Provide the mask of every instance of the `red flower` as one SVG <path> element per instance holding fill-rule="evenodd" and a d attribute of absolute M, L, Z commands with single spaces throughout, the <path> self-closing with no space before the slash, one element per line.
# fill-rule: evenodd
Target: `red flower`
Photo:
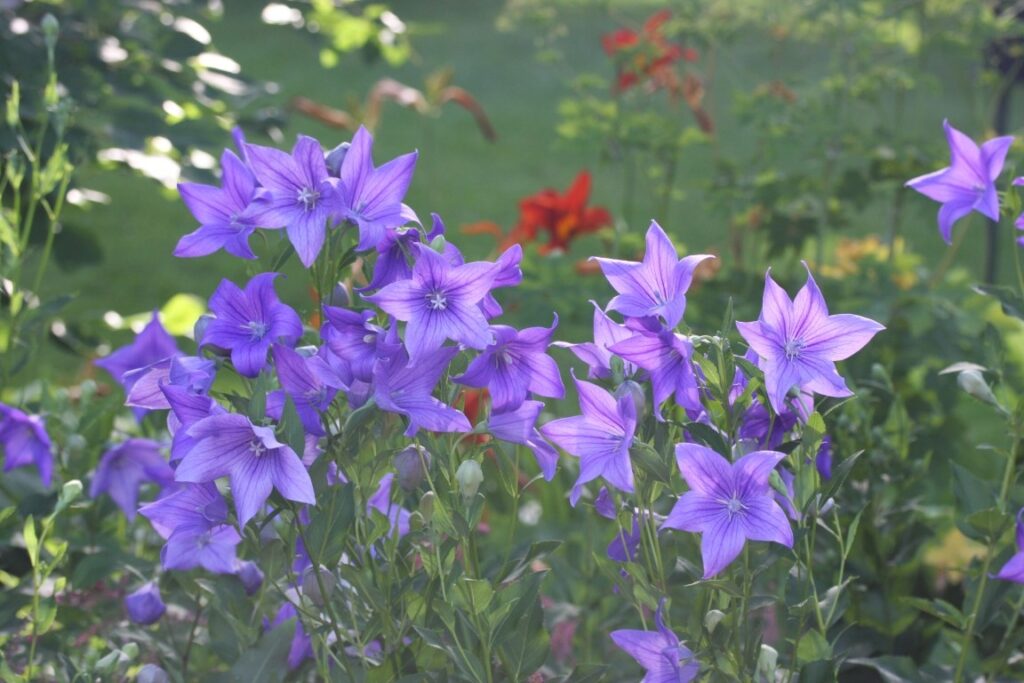
<path fill-rule="evenodd" d="M 542 230 L 549 233 L 549 242 L 540 249 L 544 253 L 558 250 L 565 251 L 572 240 L 580 235 L 596 231 L 612 222 L 610 213 L 604 207 L 587 207 L 591 188 L 591 177 L 588 171 L 581 171 L 564 195 L 552 188 L 546 188 L 520 201 L 520 220 L 505 242 L 511 243 L 533 241 Z"/>
<path fill-rule="evenodd" d="M 655 87 L 661 87 L 673 79 L 665 79 L 671 65 L 681 59 L 692 62 L 697 60 L 698 53 L 691 48 L 684 49 L 677 44 L 667 41 L 660 28 L 671 18 L 671 12 L 666 9 L 654 14 L 646 20 L 640 32 L 627 28 L 620 28 L 602 37 L 602 46 L 607 55 L 614 59 L 618 68 L 617 89 L 624 91 L 638 84 L 641 80 L 649 78 L 655 81 Z"/>

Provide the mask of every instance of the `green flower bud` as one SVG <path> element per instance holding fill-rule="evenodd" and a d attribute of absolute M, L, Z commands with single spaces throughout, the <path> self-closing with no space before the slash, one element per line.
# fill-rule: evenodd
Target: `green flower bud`
<path fill-rule="evenodd" d="M 474 460 L 465 460 L 459 467 L 456 473 L 456 479 L 463 497 L 467 502 L 475 497 L 480 485 L 484 479 L 483 473 L 479 463 Z"/>

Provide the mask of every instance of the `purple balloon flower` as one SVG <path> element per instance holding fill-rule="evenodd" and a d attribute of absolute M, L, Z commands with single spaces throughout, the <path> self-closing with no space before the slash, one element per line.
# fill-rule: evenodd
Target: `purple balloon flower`
<path fill-rule="evenodd" d="M 794 300 L 790 300 L 783 289 L 767 273 L 761 315 L 757 321 L 736 323 L 740 333 L 760 358 L 760 365 L 764 371 L 766 390 L 772 407 L 778 415 L 786 410 L 785 398 L 795 386 L 806 392 L 842 398 L 853 394 L 836 370 L 835 362 L 846 359 L 861 349 L 876 334 L 885 328 L 877 322 L 860 316 L 848 314 L 830 315 L 825 301 L 808 268 L 808 279 Z"/>
<path fill-rule="evenodd" d="M 325 323 L 321 328 L 321 335 L 328 348 L 336 358 L 348 367 L 352 377 L 363 382 L 372 382 L 374 363 L 377 357 L 378 342 L 386 330 L 373 323 L 374 314 L 372 310 L 355 311 L 339 307 L 324 306 Z"/>
<path fill-rule="evenodd" d="M 257 258 L 247 241 L 257 226 L 255 221 L 244 213 L 256 194 L 256 179 L 249 167 L 230 150 L 225 150 L 221 156 L 222 187 L 193 183 L 179 183 L 178 189 L 183 201 L 200 224 L 198 229 L 180 239 L 173 253 L 178 257 L 195 257 L 206 256 L 222 248 L 233 256 L 245 259 Z"/>
<path fill-rule="evenodd" d="M 635 561 L 640 546 L 641 538 L 641 529 L 639 523 L 639 517 L 635 514 L 632 519 L 631 530 L 627 533 L 621 531 L 617 532 L 615 536 L 608 546 L 606 552 L 607 556 L 614 561 L 622 563 Z"/>
<path fill-rule="evenodd" d="M 672 329 L 682 320 L 686 304 L 685 294 L 691 284 L 694 271 L 701 261 L 714 256 L 708 255 L 691 255 L 680 260 L 672 242 L 657 222 L 652 221 L 646 236 L 646 251 L 642 263 L 595 257 L 610 284 L 619 294 L 609 302 L 608 308 L 630 317 L 659 317 Z"/>
<path fill-rule="evenodd" d="M 996 575 L 995 578 L 1014 582 L 1024 584 L 1024 507 L 1018 513 L 1016 527 L 1016 541 L 1017 551 L 1000 570 Z"/>
<path fill-rule="evenodd" d="M 613 345 L 610 350 L 624 359 L 649 372 L 652 387 L 656 418 L 662 422 L 661 404 L 673 394 L 678 405 L 688 410 L 696 410 L 701 407 L 698 383 L 692 364 L 693 345 L 688 338 L 668 330 L 663 329 L 656 331 L 645 330 Z"/>
<path fill-rule="evenodd" d="M 154 502 L 141 507 L 138 512 L 148 518 L 154 529 L 167 541 L 161 551 L 161 563 L 165 569 L 185 571 L 200 567 L 212 573 L 231 574 L 237 570 L 235 549 L 242 539 L 235 528 L 227 524 L 227 505 L 214 483 L 200 484 L 180 484 L 177 489 Z"/>
<path fill-rule="evenodd" d="M 131 621 L 141 625 L 150 625 L 157 622 L 166 611 L 166 607 L 161 598 L 159 588 L 156 583 L 151 581 L 145 584 L 135 591 L 127 595 L 124 599 L 124 604 Z"/>
<path fill-rule="evenodd" d="M 701 547 L 705 580 L 721 572 L 742 550 L 746 540 L 770 541 L 792 548 L 793 533 L 785 513 L 775 500 L 769 482 L 770 473 L 786 454 L 770 451 L 755 451 L 732 463 L 711 449 L 697 444 L 678 444 L 676 448 L 677 464 L 690 489 L 680 497 L 663 524 L 663 528 L 702 533 Z"/>
<path fill-rule="evenodd" d="M 465 373 L 453 379 L 458 383 L 477 388 L 486 387 L 489 391 L 494 412 L 503 412 L 514 410 L 524 403 L 529 392 L 542 396 L 560 398 L 564 397 L 564 388 L 558 366 L 547 353 L 558 319 L 556 314 L 553 325 L 549 328 L 533 327 L 518 331 L 511 327 L 503 325 L 491 326 L 494 341 L 470 363 Z"/>
<path fill-rule="evenodd" d="M 208 322 L 200 346 L 213 345 L 230 350 L 233 365 L 240 374 L 247 377 L 256 377 L 265 366 L 267 353 L 272 343 L 277 342 L 292 345 L 303 335 L 301 321 L 294 310 L 279 300 L 272 284 L 278 273 L 263 273 L 252 278 L 242 290 L 229 280 L 222 280 L 209 302 L 210 310 L 217 316 Z"/>
<path fill-rule="evenodd" d="M 591 383 L 578 380 L 574 376 L 582 415 L 550 421 L 540 428 L 542 435 L 569 453 L 580 458 L 580 473 L 569 498 L 573 507 L 578 502 L 584 484 L 601 476 L 610 484 L 627 493 L 634 492 L 634 480 L 630 457 L 630 451 L 637 424 L 636 408 L 631 394 L 625 394 L 616 400 L 610 393 Z"/>
<path fill-rule="evenodd" d="M 198 527 L 209 528 L 227 522 L 227 504 L 214 483 L 203 484 L 181 484 L 158 499 L 139 508 L 139 513 L 148 519 L 156 532 L 165 540 L 171 537 L 178 529 L 186 527 Z"/>
<path fill-rule="evenodd" d="M 130 372 L 147 367 L 180 353 L 174 340 L 161 325 L 158 312 L 154 311 L 151 320 L 131 343 L 112 352 L 103 358 L 94 361 L 94 365 L 106 370 L 124 389 L 127 396 L 141 376 Z M 141 419 L 148 410 L 141 408 L 133 408 L 137 418 Z"/>
<path fill-rule="evenodd" d="M 242 584 L 247 596 L 251 596 L 258 592 L 265 578 L 264 574 L 256 563 L 249 561 L 236 563 L 235 573 Z"/>
<path fill-rule="evenodd" d="M 410 519 L 411 513 L 400 506 L 391 502 L 391 494 L 394 481 L 394 473 L 387 473 L 381 479 L 377 489 L 367 502 L 367 512 L 375 510 L 386 517 L 390 523 L 390 534 L 397 533 L 400 538 L 410 531 Z"/>
<path fill-rule="evenodd" d="M 614 321 L 602 310 L 596 302 L 590 301 L 594 308 L 593 333 L 593 341 L 575 344 L 558 341 L 554 342 L 555 346 L 568 349 L 588 366 L 588 379 L 610 379 L 613 374 L 611 366 L 613 354 L 609 349 L 615 344 L 633 336 L 634 332 L 625 326 Z M 632 376 L 636 371 L 635 365 L 627 361 L 623 364 L 623 374 L 627 377 Z"/>
<path fill-rule="evenodd" d="M 353 138 L 340 166 L 341 194 L 340 215 L 358 226 L 360 237 L 357 249 L 362 250 L 377 248 L 384 240 L 387 230 L 398 227 L 411 220 L 416 221 L 416 215 L 402 202 L 411 182 L 419 152 L 414 152 L 395 158 L 378 168 L 374 167 L 372 159 L 373 136 L 361 125 Z"/>
<path fill-rule="evenodd" d="M 487 429 L 494 437 L 502 441 L 526 446 L 532 451 L 545 480 L 551 481 L 555 474 L 558 462 L 558 455 L 554 448 L 545 441 L 536 427 L 536 421 L 545 404 L 539 401 L 527 400 L 514 410 L 501 413 L 491 413 L 488 420 Z"/>
<path fill-rule="evenodd" d="M 446 340 L 450 339 L 475 349 L 483 349 L 493 340 L 487 321 L 479 305 L 492 287 L 495 274 L 494 263 L 475 262 L 453 267 L 444 257 L 425 245 L 413 244 L 416 260 L 411 278 L 388 285 L 375 294 L 364 297 L 399 320 L 406 322 L 405 343 L 412 363 L 418 363 L 428 354 L 439 349 Z"/>
<path fill-rule="evenodd" d="M 328 174 L 323 151 L 315 138 L 299 136 L 290 155 L 275 148 L 246 144 L 247 160 L 262 188 L 244 215 L 245 219 L 260 226 L 274 229 L 285 228 L 289 239 L 303 265 L 308 268 L 316 260 L 325 240 L 328 220 L 338 207 L 338 192 Z"/>
<path fill-rule="evenodd" d="M 995 182 L 1002 170 L 1006 156 L 1014 138 L 1010 136 L 993 138 L 979 146 L 971 139 L 950 125 L 947 119 L 943 124 L 950 149 L 951 162 L 949 167 L 909 180 L 905 185 L 942 204 L 938 214 L 939 235 L 949 244 L 952 240 L 952 228 L 954 223 L 972 211 L 976 211 L 994 221 L 999 220 L 999 202 Z"/>
<path fill-rule="evenodd" d="M 275 344 L 272 353 L 279 380 L 284 391 L 292 399 L 304 429 L 307 433 L 316 436 L 322 436 L 326 434 L 321 423 L 321 414 L 327 411 L 338 390 L 344 388 L 344 384 L 323 358 L 316 356 L 305 358 L 291 348 Z"/>
<path fill-rule="evenodd" d="M 106 492 L 122 510 L 129 522 L 134 519 L 137 509 L 137 499 L 139 488 L 144 482 L 152 482 L 162 487 L 172 484 L 174 480 L 174 473 L 160 452 L 161 445 L 148 439 L 132 438 L 110 449 L 104 453 L 97 467 L 90 489 L 90 496 L 94 498 Z"/>
<path fill-rule="evenodd" d="M 4 473 L 19 467 L 35 464 L 44 487 L 49 487 L 51 483 L 53 464 L 52 445 L 41 416 L 29 415 L 16 408 L 0 403 L 0 451 L 4 456 Z"/>
<path fill-rule="evenodd" d="M 382 358 L 375 369 L 373 387 L 375 401 L 382 410 L 403 415 L 410 421 L 404 435 L 413 437 L 421 427 L 434 432 L 470 432 L 472 427 L 464 414 L 433 397 L 432 393 L 442 374 L 458 351 L 454 347 L 438 349 L 423 357 L 417 366 L 409 368 L 409 357 L 400 346 L 390 357 Z"/>
<path fill-rule="evenodd" d="M 192 425 L 188 431 L 197 441 L 178 466 L 174 476 L 180 482 L 203 483 L 225 476 L 229 477 L 240 526 L 244 526 L 262 507 L 274 488 L 286 499 L 300 503 L 315 504 L 315 497 L 310 477 L 298 455 L 288 446 L 277 441 L 271 428 L 253 425 L 247 417 L 237 414 L 212 415 Z"/>
<path fill-rule="evenodd" d="M 200 395 L 207 393 L 215 378 L 216 366 L 214 361 L 194 356 L 174 356 L 162 360 L 144 368 L 130 371 L 124 375 L 124 379 L 133 385 L 127 394 L 125 405 L 150 410 L 165 410 L 171 408 L 162 389 L 167 385 L 179 386 L 192 393 Z"/>
<path fill-rule="evenodd" d="M 607 487 L 601 487 L 597 496 L 594 502 L 595 511 L 600 515 L 608 519 L 615 519 L 617 514 L 615 502 L 611 493 Z"/>
<path fill-rule="evenodd" d="M 695 679 L 699 672 L 699 664 L 694 658 L 693 654 L 664 623 L 662 601 L 655 615 L 657 631 L 652 632 L 637 630 L 614 630 L 610 635 L 615 644 L 636 660 L 647 671 L 641 683 L 686 683 Z"/>

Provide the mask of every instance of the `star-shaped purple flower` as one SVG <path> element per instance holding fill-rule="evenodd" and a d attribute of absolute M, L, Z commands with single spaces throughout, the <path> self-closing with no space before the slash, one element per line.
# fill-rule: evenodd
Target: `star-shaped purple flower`
<path fill-rule="evenodd" d="M 318 356 L 304 357 L 294 350 L 285 346 L 275 345 L 272 353 L 279 380 L 284 391 L 293 401 L 305 431 L 310 435 L 321 436 L 326 434 L 321 423 L 321 414 L 327 411 L 338 390 L 344 388 L 344 384 L 324 359 Z"/>
<path fill-rule="evenodd" d="M 140 486 L 147 481 L 162 487 L 172 484 L 174 480 L 174 472 L 161 454 L 161 445 L 148 439 L 132 438 L 110 449 L 104 453 L 97 467 L 90 489 L 90 496 L 96 498 L 102 493 L 107 493 L 122 510 L 129 522 L 134 519 L 137 509 L 137 497 Z"/>
<path fill-rule="evenodd" d="M 1024 584 L 1024 507 L 1018 513 L 1016 527 L 1016 541 L 1017 551 L 1000 570 L 996 575 L 995 578 L 1014 582 Z"/>
<path fill-rule="evenodd" d="M 492 412 L 488 420 L 487 429 L 494 437 L 502 441 L 526 446 L 531 450 L 546 481 L 552 481 L 557 468 L 558 455 L 554 448 L 545 441 L 536 427 L 537 418 L 545 405 L 539 401 L 527 400 L 514 410 L 500 413 Z"/>
<path fill-rule="evenodd" d="M 16 408 L 0 403 L 0 452 L 4 457 L 4 473 L 19 467 L 35 464 L 44 487 L 49 487 L 52 479 L 53 462 L 52 445 L 42 417 L 28 414 Z"/>
<path fill-rule="evenodd" d="M 560 398 L 564 397 L 564 387 L 558 366 L 547 353 L 558 319 L 556 314 L 553 324 L 550 328 L 534 327 L 518 331 L 511 327 L 503 325 L 491 326 L 494 341 L 470 363 L 465 373 L 453 379 L 458 383 L 477 388 L 488 388 L 494 411 L 504 412 L 516 409 L 525 401 L 529 392 L 545 397 Z"/>
<path fill-rule="evenodd" d="M 325 343 L 336 358 L 346 365 L 354 378 L 363 382 L 372 381 L 374 363 L 377 357 L 378 341 L 385 332 L 384 328 L 373 323 L 374 314 L 372 310 L 355 311 L 340 307 L 324 306 L 325 323 L 321 327 L 321 336 Z"/>
<path fill-rule="evenodd" d="M 377 405 L 384 411 L 400 414 L 408 418 L 409 423 L 404 435 L 411 437 L 421 428 L 437 432 L 470 432 L 472 427 L 464 414 L 433 397 L 432 393 L 442 374 L 458 350 L 453 347 L 439 349 L 423 357 L 415 367 L 410 367 L 408 354 L 399 346 L 389 357 L 382 358 L 374 371 L 373 394 Z"/>
<path fill-rule="evenodd" d="M 632 395 L 627 393 L 617 399 L 603 389 L 591 383 L 579 380 L 574 377 L 582 415 L 550 421 L 540 428 L 541 434 L 567 452 L 580 458 L 580 472 L 570 496 L 570 501 L 573 506 L 578 502 L 584 484 L 601 476 L 610 484 L 627 493 L 634 492 L 634 480 L 630 457 L 630 451 L 637 424 L 636 410 Z"/>
<path fill-rule="evenodd" d="M 338 208 L 338 192 L 328 174 L 323 151 L 316 139 L 300 135 L 290 155 L 275 148 L 246 144 L 247 159 L 262 188 L 244 215 L 244 219 L 262 227 L 274 229 L 284 228 L 301 262 L 308 268 L 315 260 L 322 248 L 326 235 L 328 221 Z"/>
<path fill-rule="evenodd" d="M 655 415 L 662 422 L 661 404 L 674 394 L 677 404 L 687 410 L 696 410 L 701 407 L 698 384 L 692 363 L 693 346 L 689 339 L 684 336 L 665 329 L 654 331 L 644 329 L 630 337 L 611 346 L 610 351 L 639 367 L 648 371 L 652 385 Z"/>
<path fill-rule="evenodd" d="M 860 316 L 848 314 L 830 315 L 825 301 L 808 268 L 808 279 L 794 300 L 790 300 L 783 289 L 767 273 L 761 315 L 757 321 L 736 323 L 740 333 L 758 356 L 765 375 L 765 384 L 770 403 L 778 415 L 786 410 L 786 395 L 795 386 L 807 392 L 834 397 L 844 397 L 852 394 L 834 364 L 851 356 L 862 348 L 876 334 L 885 328 L 877 322 Z"/>
<path fill-rule="evenodd" d="M 1011 135 L 994 138 L 979 146 L 970 138 L 950 125 L 947 119 L 943 124 L 950 149 L 951 162 L 949 167 L 909 180 L 905 185 L 942 204 L 938 214 L 939 235 L 949 244 L 952 240 L 952 228 L 954 223 L 972 211 L 976 211 L 994 221 L 999 221 L 999 202 L 995 182 L 1002 170 L 1006 155 L 1014 139 Z"/>
<path fill-rule="evenodd" d="M 646 236 L 646 250 L 642 263 L 595 257 L 610 284 L 619 294 L 609 302 L 608 308 L 630 317 L 659 317 L 672 329 L 682 320 L 686 304 L 685 294 L 691 284 L 694 272 L 699 263 L 713 255 L 690 255 L 680 260 L 672 242 L 657 222 L 652 221 Z"/>
<path fill-rule="evenodd" d="M 647 671 L 640 683 L 687 683 L 697 678 L 700 668 L 692 653 L 665 624 L 663 615 L 664 599 L 655 614 L 657 631 L 653 632 L 637 630 L 621 630 L 613 631 L 610 636 L 616 645 L 636 660 Z"/>
<path fill-rule="evenodd" d="M 137 374 L 129 374 L 134 370 L 145 368 L 180 353 L 174 340 L 161 325 L 158 312 L 154 311 L 151 320 L 129 345 L 118 348 L 103 358 L 93 361 L 95 365 L 105 370 L 124 388 L 126 395 L 130 393 L 135 383 L 141 376 Z M 135 407 L 134 412 L 137 418 L 141 418 L 148 410 Z"/>
<path fill-rule="evenodd" d="M 252 278 L 246 285 L 244 291 L 228 280 L 222 280 L 209 302 L 210 310 L 217 316 L 210 320 L 203 334 L 200 346 L 213 345 L 230 350 L 233 365 L 241 375 L 255 378 L 266 365 L 267 352 L 274 341 L 292 346 L 302 336 L 302 325 L 299 317 L 293 309 L 280 301 L 275 292 L 273 283 L 278 273 L 262 273 Z"/>
<path fill-rule="evenodd" d="M 155 530 L 167 541 L 161 551 L 161 563 L 165 569 L 185 571 L 199 567 L 211 572 L 225 574 L 235 573 L 237 569 L 236 547 L 242 540 L 236 529 L 227 524 L 227 505 L 214 483 L 200 484 L 180 484 L 178 489 L 152 503 L 142 506 L 138 512 L 149 519 Z"/>
<path fill-rule="evenodd" d="M 696 444 L 679 444 L 676 448 L 677 464 L 690 489 L 680 497 L 663 524 L 663 528 L 702 533 L 701 546 L 705 580 L 715 576 L 738 556 L 747 540 L 775 542 L 791 548 L 793 543 L 792 529 L 785 513 L 775 500 L 769 481 L 770 473 L 786 454 L 770 451 L 754 451 L 731 463 L 712 449 Z"/>
<path fill-rule="evenodd" d="M 244 213 L 256 194 L 257 185 L 255 177 L 249 167 L 230 150 L 225 150 L 221 156 L 222 187 L 193 183 L 179 183 L 178 189 L 183 201 L 200 224 L 198 229 L 180 239 L 173 253 L 178 257 L 195 257 L 206 256 L 222 248 L 233 256 L 245 259 L 257 258 L 247 241 L 257 226 L 255 221 Z"/>
<path fill-rule="evenodd" d="M 417 363 L 428 354 L 439 349 L 446 340 L 450 339 L 475 349 L 484 349 L 492 340 L 487 320 L 479 306 L 492 287 L 495 271 L 493 263 L 476 262 L 454 267 L 441 255 L 423 244 L 413 244 L 416 260 L 411 279 L 392 283 L 375 294 L 364 297 L 399 320 L 406 322 L 405 343 L 412 363 Z"/>
<path fill-rule="evenodd" d="M 178 482 L 205 483 L 224 476 L 229 477 L 240 526 L 244 526 L 262 507 L 274 488 L 286 499 L 300 503 L 315 504 L 314 491 L 310 477 L 298 455 L 288 446 L 277 441 L 271 428 L 253 425 L 243 414 L 212 415 L 189 427 L 189 434 L 198 441 L 181 461 L 174 475 Z"/>
<path fill-rule="evenodd" d="M 125 405 L 150 410 L 164 410 L 171 408 L 161 388 L 168 385 L 179 386 L 192 393 L 205 395 L 215 379 L 216 365 L 214 361 L 194 356 L 183 356 L 179 355 L 164 359 L 144 368 L 130 371 L 124 375 L 125 381 L 133 385 L 127 394 Z"/>
<path fill-rule="evenodd" d="M 593 331 L 593 342 L 576 343 L 576 344 L 558 341 L 554 342 L 555 346 L 568 349 L 588 366 L 588 379 L 610 379 L 613 374 L 611 366 L 613 354 L 609 349 L 615 344 L 633 336 L 634 332 L 623 325 L 615 322 L 607 314 L 596 302 L 590 301 L 594 308 Z M 623 367 L 624 377 L 631 377 L 636 371 L 635 366 L 627 361 Z"/>
<path fill-rule="evenodd" d="M 360 237 L 357 249 L 362 250 L 377 248 L 384 240 L 387 230 L 416 220 L 415 213 L 402 203 L 412 179 L 418 155 L 414 152 L 397 157 L 378 168 L 374 167 L 372 158 L 373 136 L 361 125 L 353 138 L 340 166 L 341 194 L 340 215 L 358 226 Z"/>

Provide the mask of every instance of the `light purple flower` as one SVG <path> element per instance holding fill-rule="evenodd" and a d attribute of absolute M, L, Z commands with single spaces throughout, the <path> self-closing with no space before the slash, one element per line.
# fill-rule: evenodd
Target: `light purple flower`
<path fill-rule="evenodd" d="M 90 489 L 90 496 L 94 498 L 106 492 L 122 510 L 129 522 L 134 519 L 137 509 L 137 499 L 139 488 L 143 483 L 151 482 L 163 487 L 172 484 L 174 480 L 174 472 L 161 454 L 161 445 L 148 439 L 132 438 L 106 451 L 98 464 Z"/>
<path fill-rule="evenodd" d="M 588 366 L 588 379 L 608 379 L 612 377 L 612 362 L 613 354 L 609 349 L 615 344 L 633 336 L 634 332 L 625 326 L 612 320 L 596 302 L 590 301 L 594 308 L 593 333 L 593 341 L 575 344 L 558 341 L 554 342 L 555 346 L 568 349 Z M 636 367 L 626 360 L 623 365 L 623 373 L 626 378 L 636 373 Z"/>
<path fill-rule="evenodd" d="M 344 384 L 323 358 L 318 356 L 304 357 L 294 350 L 285 346 L 275 345 L 272 352 L 279 380 L 284 391 L 292 399 L 304 429 L 309 435 L 322 436 L 326 434 L 321 423 L 321 414 L 327 411 L 338 390 L 344 388 Z"/>
<path fill-rule="evenodd" d="M 425 245 L 413 244 L 416 260 L 411 279 L 392 283 L 375 294 L 364 297 L 399 320 L 406 322 L 405 343 L 412 363 L 417 363 L 428 354 L 439 349 L 446 340 L 450 339 L 475 349 L 483 349 L 493 340 L 487 321 L 478 304 L 492 288 L 495 271 L 494 263 L 476 262 L 453 267 L 444 257 Z"/>
<path fill-rule="evenodd" d="M 378 354 L 378 343 L 386 330 L 373 323 L 374 314 L 372 310 L 355 311 L 340 307 L 324 306 L 325 323 L 321 326 L 321 335 L 325 343 L 336 358 L 346 365 L 354 378 L 363 382 L 372 381 L 374 363 Z"/>
<path fill-rule="evenodd" d="M 183 526 L 175 530 L 161 550 L 161 563 L 166 570 L 186 571 L 200 567 L 212 573 L 223 574 L 234 574 L 237 567 L 236 547 L 242 539 L 235 527 L 225 524 L 210 526 Z"/>
<path fill-rule="evenodd" d="M 1014 582 L 1024 584 L 1024 509 L 1018 511 L 1016 527 L 1016 541 L 1017 551 L 997 573 L 995 578 Z"/>
<path fill-rule="evenodd" d="M 386 517 L 390 523 L 390 534 L 398 533 L 399 538 L 407 534 L 410 529 L 410 519 L 411 513 L 400 506 L 391 502 L 391 494 L 394 481 L 394 473 L 387 473 L 381 479 L 377 489 L 367 502 L 367 511 L 375 510 Z"/>
<path fill-rule="evenodd" d="M 553 324 L 550 328 L 534 327 L 518 331 L 511 327 L 503 325 L 491 326 L 494 341 L 471 362 L 463 375 L 453 378 L 458 383 L 477 388 L 488 388 L 494 411 L 504 412 L 516 409 L 525 401 L 529 392 L 545 397 L 560 398 L 564 397 L 564 387 L 558 366 L 547 353 L 558 319 L 556 314 Z"/>
<path fill-rule="evenodd" d="M 630 457 L 630 451 L 637 424 L 636 408 L 631 394 L 625 394 L 617 400 L 608 392 L 591 383 L 574 378 L 578 393 L 582 415 L 550 421 L 541 427 L 540 431 L 543 436 L 569 453 L 580 458 L 580 472 L 570 496 L 570 501 L 573 506 L 578 502 L 584 484 L 600 477 L 623 492 L 632 493 L 634 489 L 634 480 Z"/>
<path fill-rule="evenodd" d="M 139 513 L 148 519 L 156 532 L 165 540 L 170 538 L 178 529 L 186 527 L 197 527 L 210 528 L 227 522 L 227 504 L 214 483 L 203 484 L 181 484 L 158 499 L 139 508 Z"/>
<path fill-rule="evenodd" d="M 825 301 L 808 268 L 808 279 L 794 300 L 790 300 L 783 289 L 767 273 L 761 315 L 757 321 L 736 323 L 740 333 L 760 358 L 759 364 L 764 371 L 766 390 L 773 409 L 780 415 L 786 408 L 786 395 L 795 387 L 809 393 L 842 398 L 853 394 L 836 370 L 835 362 L 846 359 L 861 349 L 876 334 L 885 328 L 877 322 L 860 316 L 848 314 L 830 315 Z"/>
<path fill-rule="evenodd" d="M 558 462 L 558 455 L 554 448 L 545 441 L 536 427 L 536 421 L 545 404 L 539 401 L 527 400 L 514 410 L 501 413 L 492 412 L 488 420 L 487 429 L 494 437 L 502 441 L 526 446 L 532 451 L 545 480 L 551 481 L 555 474 Z"/>
<path fill-rule="evenodd" d="M 692 653 L 664 623 L 663 613 L 664 599 L 658 609 L 655 616 L 657 631 L 653 632 L 637 630 L 621 630 L 613 631 L 610 636 L 616 645 L 636 660 L 647 671 L 640 683 L 687 683 L 697 678 L 700 668 Z"/>
<path fill-rule="evenodd" d="M 43 485 L 49 488 L 52 478 L 53 462 L 52 445 L 42 417 L 28 414 L 16 408 L 0 403 L 0 452 L 4 457 L 4 473 L 22 466 L 35 465 Z"/>
<path fill-rule="evenodd" d="M 233 365 L 240 374 L 247 377 L 256 377 L 266 364 L 267 351 L 274 342 L 292 345 L 302 336 L 302 325 L 298 316 L 292 308 L 280 302 L 272 284 L 278 273 L 263 273 L 252 278 L 242 290 L 229 280 L 222 280 L 209 302 L 210 310 L 217 316 L 208 322 L 200 346 L 213 345 L 230 350 Z"/>
<path fill-rule="evenodd" d="M 1013 136 L 996 137 L 979 146 L 971 139 L 950 125 L 947 119 L 943 124 L 950 149 L 951 162 L 949 167 L 909 180 L 905 185 L 942 204 L 938 214 L 939 235 L 949 244 L 952 240 L 952 228 L 954 223 L 972 211 L 976 211 L 994 221 L 999 221 L 999 202 L 995 182 L 1002 170 L 1007 153 L 1013 141 Z"/>
<path fill-rule="evenodd" d="M 178 189 L 182 199 L 200 225 L 198 229 L 180 239 L 173 253 L 178 257 L 195 257 L 206 256 L 222 248 L 233 256 L 245 259 L 256 259 L 248 243 L 249 238 L 257 226 L 254 220 L 243 214 L 256 194 L 256 179 L 249 167 L 230 150 L 225 150 L 221 156 L 222 187 L 193 183 L 179 183 Z"/>
<path fill-rule="evenodd" d="M 656 222 L 652 221 L 646 236 L 646 251 L 643 261 L 638 263 L 614 259 L 595 257 L 610 284 L 619 294 L 609 302 L 608 308 L 630 317 L 660 317 L 670 329 L 676 327 L 682 319 L 686 304 L 685 294 L 691 284 L 694 271 L 701 261 L 714 256 L 708 255 L 691 255 L 680 260 L 673 244 L 664 231 Z"/>
<path fill-rule="evenodd" d="M 155 582 L 148 582 L 135 591 L 127 595 L 124 599 L 124 604 L 129 617 L 132 622 L 142 625 L 150 625 L 157 622 L 166 611 L 166 607 L 161 598 L 159 588 Z"/>
<path fill-rule="evenodd" d="M 654 331 L 644 329 L 630 337 L 611 346 L 610 350 L 624 359 L 649 372 L 655 407 L 655 416 L 662 422 L 661 404 L 674 394 L 677 404 L 687 410 L 699 410 L 701 406 L 698 383 L 692 363 L 693 345 L 687 337 L 665 329 Z"/>
<path fill-rule="evenodd" d="M 213 481 L 224 476 L 229 477 L 240 526 L 244 526 L 262 507 L 274 488 L 286 499 L 300 503 L 315 504 L 313 487 L 308 473 L 298 455 L 288 446 L 277 441 L 271 428 L 253 425 L 245 416 L 237 414 L 213 415 L 192 425 L 188 431 L 197 441 L 178 466 L 174 476 L 180 482 L 203 483 Z"/>
<path fill-rule="evenodd" d="M 738 556 L 747 540 L 775 542 L 791 548 L 793 543 L 792 529 L 785 513 L 775 500 L 769 482 L 770 473 L 786 454 L 770 451 L 755 451 L 732 463 L 711 449 L 697 444 L 678 444 L 676 448 L 677 464 L 690 489 L 680 497 L 663 524 L 663 528 L 702 533 L 701 546 L 705 579 L 715 576 Z"/>
<path fill-rule="evenodd" d="M 242 584 L 247 596 L 251 596 L 258 592 L 266 576 L 256 563 L 250 561 L 236 562 L 235 573 Z"/>
<path fill-rule="evenodd" d="M 144 368 L 130 371 L 124 375 L 124 379 L 133 386 L 127 393 L 125 405 L 150 410 L 165 410 L 171 408 L 162 390 L 163 386 L 170 385 L 183 387 L 187 391 L 198 395 L 206 394 L 215 379 L 216 365 L 214 361 L 194 356 L 183 356 L 179 355 L 164 359 Z"/>
<path fill-rule="evenodd" d="M 432 393 L 442 374 L 458 351 L 455 347 L 438 349 L 423 357 L 415 367 L 409 367 L 409 357 L 400 346 L 390 357 L 382 358 L 374 370 L 373 394 L 377 404 L 384 411 L 400 414 L 408 418 L 409 423 L 404 435 L 413 437 L 421 427 L 433 432 L 470 432 L 472 427 L 464 414 L 433 397 Z"/>
<path fill-rule="evenodd" d="M 130 393 L 139 375 L 128 374 L 132 371 L 147 367 L 180 353 L 174 340 L 161 325 L 158 312 L 154 311 L 151 320 L 131 343 L 112 352 L 103 358 L 93 361 L 95 365 L 105 370 L 124 388 L 126 395 Z M 133 408 L 137 418 L 141 419 L 147 411 L 141 408 Z"/>

